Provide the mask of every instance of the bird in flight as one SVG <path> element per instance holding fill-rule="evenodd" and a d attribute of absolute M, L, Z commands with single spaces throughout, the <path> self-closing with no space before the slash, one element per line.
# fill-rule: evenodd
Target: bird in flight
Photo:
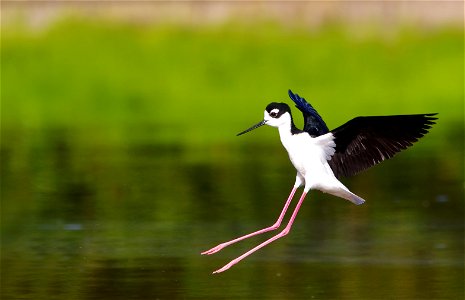
<path fill-rule="evenodd" d="M 204 255 L 211 255 L 230 245 L 253 236 L 278 229 L 291 202 L 297 189 L 304 185 L 303 192 L 285 228 L 279 233 L 231 261 L 221 268 L 213 272 L 213 274 L 225 271 L 246 257 L 272 242 L 288 234 L 299 210 L 309 190 L 314 189 L 345 199 L 357 205 L 363 204 L 365 200 L 352 192 L 338 180 L 338 178 L 352 176 L 377 164 L 392 157 L 397 153 L 411 146 L 428 132 L 434 123 L 436 113 L 405 115 L 375 116 L 363 116 L 357 117 L 330 131 L 321 117 L 313 107 L 303 98 L 289 90 L 288 94 L 304 117 L 304 126 L 303 130 L 298 129 L 294 124 L 290 108 L 287 104 L 274 102 L 269 104 L 264 111 L 264 119 L 238 135 L 244 134 L 262 126 L 267 125 L 278 128 L 281 142 L 288 153 L 291 161 L 297 171 L 294 185 L 277 220 L 273 225 L 226 242 L 220 244 L 202 253 Z"/>

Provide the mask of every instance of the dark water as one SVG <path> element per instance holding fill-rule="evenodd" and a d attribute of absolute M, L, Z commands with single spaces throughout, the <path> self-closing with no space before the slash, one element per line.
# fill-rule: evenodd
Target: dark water
<path fill-rule="evenodd" d="M 74 136 L 54 132 L 43 138 L 9 135 L 2 146 L 2 299 L 382 299 L 462 299 L 464 288 L 463 154 L 460 149 L 443 158 L 440 146 L 418 146 L 388 162 L 344 182 L 353 191 L 368 200 L 363 206 L 356 206 L 346 201 L 317 192 L 310 192 L 289 235 L 263 249 L 222 274 L 210 275 L 214 271 L 273 234 L 269 233 L 233 245 L 212 256 L 200 256 L 201 252 L 221 242 L 272 224 L 278 215 L 294 181 L 294 171 L 280 145 L 275 141 L 269 145 L 251 144 L 186 147 L 178 145 L 80 143 Z"/>

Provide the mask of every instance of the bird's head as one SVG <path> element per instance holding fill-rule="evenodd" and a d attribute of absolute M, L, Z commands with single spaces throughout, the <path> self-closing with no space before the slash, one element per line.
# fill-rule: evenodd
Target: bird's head
<path fill-rule="evenodd" d="M 254 125 L 248 129 L 236 135 L 241 135 L 264 125 L 268 125 L 273 127 L 288 126 L 290 127 L 292 123 L 292 120 L 290 108 L 286 103 L 278 103 L 274 102 L 269 104 L 266 108 L 264 112 L 264 119 L 260 122 Z"/>

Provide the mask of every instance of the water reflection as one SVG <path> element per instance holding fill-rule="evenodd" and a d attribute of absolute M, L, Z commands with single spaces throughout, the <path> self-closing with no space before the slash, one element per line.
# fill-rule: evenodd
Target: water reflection
<path fill-rule="evenodd" d="M 263 240 L 269 235 L 246 240 L 209 257 L 199 256 L 200 252 L 223 241 L 271 224 L 276 218 L 293 183 L 294 171 L 280 145 L 243 144 L 239 146 L 219 145 L 202 148 L 185 148 L 178 145 L 133 144 L 121 146 L 81 143 L 73 133 L 55 130 L 39 138 L 9 138 L 2 145 L 2 296 L 6 299 L 22 298 L 39 299 L 233 299 L 237 298 L 294 299 L 372 299 L 376 298 L 433 299 L 463 299 L 463 190 L 461 186 L 463 159 L 459 150 L 448 157 L 434 156 L 436 149 L 417 149 L 345 182 L 356 193 L 368 200 L 364 206 L 354 206 L 346 201 L 316 192 L 310 194 L 299 214 L 291 234 L 248 258 L 224 274 L 212 277 L 211 272 Z"/>

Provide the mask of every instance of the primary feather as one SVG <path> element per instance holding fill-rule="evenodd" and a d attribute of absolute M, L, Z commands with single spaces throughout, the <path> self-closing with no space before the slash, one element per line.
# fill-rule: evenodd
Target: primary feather
<path fill-rule="evenodd" d="M 437 118 L 432 117 L 437 114 L 417 114 L 415 115 L 403 115 L 381 116 L 357 117 L 351 120 L 339 127 L 331 131 L 335 137 L 336 151 L 329 163 L 336 177 L 346 176 L 352 176 L 383 161 L 392 157 L 397 153 L 411 146 L 429 130 Z"/>

